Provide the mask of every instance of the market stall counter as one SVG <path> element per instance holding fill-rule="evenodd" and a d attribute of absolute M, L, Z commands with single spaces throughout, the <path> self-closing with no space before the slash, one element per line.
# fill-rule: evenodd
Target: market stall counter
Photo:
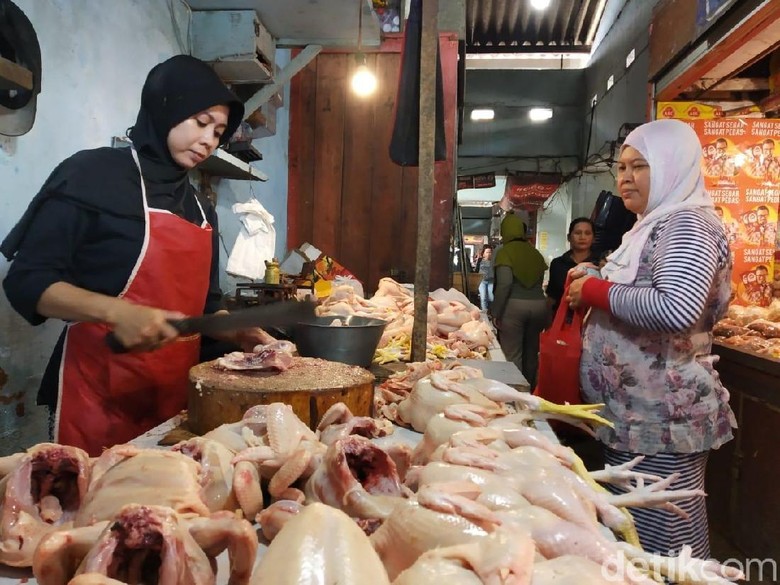
<path fill-rule="evenodd" d="M 713 353 L 721 357 L 716 366 L 723 383 L 730 393 L 730 403 L 738 422 L 734 440 L 711 453 L 707 471 L 706 486 L 708 506 L 713 527 L 750 558 L 780 559 L 780 489 L 780 466 L 778 462 L 778 441 L 776 429 L 780 428 L 780 360 L 730 345 L 724 340 L 713 343 Z"/>

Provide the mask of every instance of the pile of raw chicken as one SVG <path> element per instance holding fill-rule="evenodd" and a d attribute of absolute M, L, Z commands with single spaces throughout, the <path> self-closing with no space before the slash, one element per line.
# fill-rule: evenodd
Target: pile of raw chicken
<path fill-rule="evenodd" d="M 390 278 L 384 278 L 379 281 L 378 288 L 374 296 L 368 299 L 362 297 L 349 285 L 336 286 L 329 297 L 317 308 L 317 315 L 346 317 L 352 315 L 383 319 L 388 322 L 375 355 L 375 363 L 384 363 L 409 360 L 414 314 L 414 298 L 409 289 Z M 489 349 L 498 345 L 490 326 L 480 318 L 480 311 L 462 294 L 454 290 L 440 289 L 429 294 L 427 317 L 427 359 L 480 359 L 485 357 Z"/>
<path fill-rule="evenodd" d="M 774 299 L 768 307 L 748 306 L 747 307 L 735 305 L 730 306 L 726 317 L 715 324 L 713 331 L 716 340 L 723 344 L 744 350 L 754 352 L 766 357 L 780 359 L 780 299 Z"/>
<path fill-rule="evenodd" d="M 635 473 L 631 464 L 587 473 L 575 454 L 532 426 L 534 419 L 555 418 L 583 427 L 607 423 L 596 414 L 594 406 L 557 406 L 482 376 L 480 370 L 461 366 L 439 369 L 415 363 L 387 383 L 402 400 L 396 404 L 398 421 L 418 431 L 401 430 L 385 420 L 353 416 L 342 403 L 330 408 L 313 432 L 295 416 L 291 408 L 280 403 L 249 408 L 243 419 L 164 450 L 118 445 L 92 460 L 78 448 L 46 443 L 0 460 L 0 563 L 31 568 L 40 585 L 148 584 L 197 585 L 357 584 L 548 585 L 645 584 L 663 582 L 726 584 L 741 574 L 713 561 L 691 559 L 688 550 L 673 558 L 647 554 L 638 547 L 634 526 L 625 506 L 661 506 L 676 511 L 674 500 L 704 496 L 698 491 L 677 492 L 666 489 L 672 480 Z M 609 495 L 600 485 L 611 482 L 627 490 L 621 496 Z"/>

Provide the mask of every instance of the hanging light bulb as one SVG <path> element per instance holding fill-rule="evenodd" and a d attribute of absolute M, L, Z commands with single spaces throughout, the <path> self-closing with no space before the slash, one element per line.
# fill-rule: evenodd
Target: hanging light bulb
<path fill-rule="evenodd" d="M 377 80 L 375 75 L 371 69 L 367 66 L 365 56 L 358 54 L 358 61 L 359 64 L 353 75 L 351 82 L 352 89 L 358 96 L 363 97 L 371 95 L 377 89 Z"/>
<path fill-rule="evenodd" d="M 352 77 L 351 84 L 353 90 L 359 97 L 366 97 L 374 93 L 377 87 L 377 80 L 375 75 L 367 65 L 365 55 L 361 52 L 362 46 L 362 28 L 363 0 L 359 0 L 359 25 L 356 57 L 358 65 Z"/>

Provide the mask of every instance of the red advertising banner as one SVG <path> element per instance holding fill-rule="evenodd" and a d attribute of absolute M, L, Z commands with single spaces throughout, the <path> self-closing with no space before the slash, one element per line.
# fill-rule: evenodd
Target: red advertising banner
<path fill-rule="evenodd" d="M 535 175 L 511 175 L 507 176 L 505 191 L 505 197 L 516 207 L 527 210 L 535 209 L 541 206 L 551 195 L 557 191 L 561 184 L 561 177 L 558 175 Z"/>
<path fill-rule="evenodd" d="M 775 269 L 775 252 L 777 244 L 778 208 L 780 201 L 780 120 L 744 118 L 716 118 L 718 119 L 687 121 L 696 131 L 702 143 L 705 184 L 715 203 L 717 212 L 722 219 L 729 241 L 734 261 L 732 280 L 733 304 L 769 306 L 773 295 L 773 276 Z"/>

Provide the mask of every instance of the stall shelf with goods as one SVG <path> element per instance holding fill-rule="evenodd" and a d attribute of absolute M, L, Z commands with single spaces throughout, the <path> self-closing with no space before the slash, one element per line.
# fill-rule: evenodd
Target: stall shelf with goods
<path fill-rule="evenodd" d="M 748 558 L 765 559 L 780 559 L 780 491 L 776 488 L 780 482 L 780 468 L 777 457 L 777 435 L 774 430 L 780 427 L 780 358 L 757 353 L 753 350 L 731 344 L 727 338 L 714 342 L 713 353 L 720 358 L 716 366 L 724 385 L 730 393 L 730 404 L 736 415 L 739 427 L 735 432 L 735 439 L 710 454 L 706 481 L 710 519 L 713 528 L 722 534 Z"/>

